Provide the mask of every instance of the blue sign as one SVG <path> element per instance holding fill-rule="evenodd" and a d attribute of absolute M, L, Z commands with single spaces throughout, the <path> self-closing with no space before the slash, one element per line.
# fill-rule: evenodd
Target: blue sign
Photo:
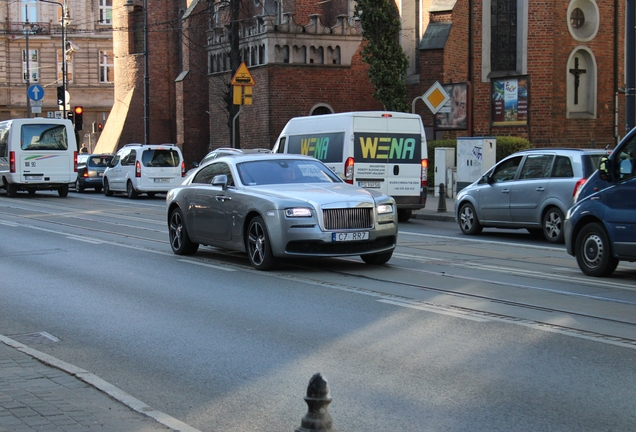
<path fill-rule="evenodd" d="M 42 86 L 35 84 L 31 85 L 28 89 L 28 95 L 31 100 L 37 101 L 41 100 L 44 96 L 44 90 Z"/>

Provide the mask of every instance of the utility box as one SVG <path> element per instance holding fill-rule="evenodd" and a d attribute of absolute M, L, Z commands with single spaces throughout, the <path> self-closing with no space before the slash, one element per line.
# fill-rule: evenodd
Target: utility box
<path fill-rule="evenodd" d="M 440 183 L 444 183 L 447 198 L 452 198 L 453 185 L 452 170 L 455 166 L 455 157 L 456 149 L 448 147 L 440 147 L 435 148 L 434 171 L 434 196 L 439 198 L 439 187 Z M 451 177 L 448 176 L 450 172 Z"/>
<path fill-rule="evenodd" d="M 496 163 L 496 138 L 492 137 L 463 137 L 457 139 L 457 192 L 476 181 Z"/>

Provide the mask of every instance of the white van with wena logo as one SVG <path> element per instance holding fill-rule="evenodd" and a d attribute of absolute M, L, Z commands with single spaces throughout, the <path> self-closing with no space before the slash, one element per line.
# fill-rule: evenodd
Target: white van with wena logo
<path fill-rule="evenodd" d="M 364 188 L 376 190 L 392 196 L 396 200 L 399 220 L 404 221 L 409 219 L 413 210 L 425 207 L 427 195 L 427 177 L 428 159 L 425 132 L 420 115 L 398 112 L 370 111 L 368 112 L 352 112 L 291 118 L 283 130 L 274 146 L 273 152 L 309 155 L 322 161 L 347 182 Z"/>
<path fill-rule="evenodd" d="M 77 177 L 77 144 L 73 125 L 71 121 L 66 119 L 29 118 L 8 120 L 0 122 L 0 186 L 5 189 L 7 196 L 14 197 L 18 191 L 26 190 L 29 194 L 33 194 L 38 190 L 57 190 L 60 197 L 64 197 L 68 195 L 69 186 L 74 183 Z"/>

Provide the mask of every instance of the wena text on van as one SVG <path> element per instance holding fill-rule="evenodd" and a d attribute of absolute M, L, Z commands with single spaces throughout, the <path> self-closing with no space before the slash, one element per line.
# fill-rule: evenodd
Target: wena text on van
<path fill-rule="evenodd" d="M 368 112 L 352 112 L 292 118 L 283 129 L 274 146 L 273 152 L 309 155 L 320 160 L 347 182 L 361 187 L 380 191 L 393 197 L 398 205 L 398 221 L 405 221 L 410 218 L 413 210 L 425 208 L 427 194 L 427 176 L 428 160 L 426 140 L 423 124 L 419 115 L 398 112 L 370 111 Z"/>
<path fill-rule="evenodd" d="M 15 197 L 18 191 L 26 190 L 31 196 L 38 190 L 57 190 L 60 197 L 67 197 L 70 184 L 75 183 L 77 176 L 77 144 L 72 122 L 67 119 L 31 118 L 27 119 L 16 119 L 0 122 L 0 186 L 4 188 L 8 197 Z"/>

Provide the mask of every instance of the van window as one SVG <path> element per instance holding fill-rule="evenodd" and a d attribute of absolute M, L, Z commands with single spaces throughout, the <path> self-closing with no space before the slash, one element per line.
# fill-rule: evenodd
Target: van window
<path fill-rule="evenodd" d="M 565 156 L 557 156 L 553 169 L 552 174 L 552 178 L 569 178 L 573 177 L 573 170 L 571 162 L 569 157 Z"/>
<path fill-rule="evenodd" d="M 145 149 L 142 154 L 142 164 L 146 167 L 178 167 L 180 163 L 179 155 L 177 151 L 172 149 Z"/>
<path fill-rule="evenodd" d="M 344 131 L 337 133 L 320 133 L 308 135 L 288 136 L 288 148 L 287 153 L 294 154 L 300 154 L 313 157 L 325 163 L 343 163 Z M 280 143 L 279 148 L 285 143 Z"/>
<path fill-rule="evenodd" d="M 4 126 L 0 125 L 0 157 L 8 157 L 8 148 L 9 126 L 7 125 Z"/>
<path fill-rule="evenodd" d="M 636 138 L 632 137 L 630 141 L 620 149 L 620 153 L 616 157 L 615 169 L 617 170 L 617 178 L 621 181 L 631 179 L 635 177 L 635 168 L 634 170 L 636 151 Z"/>
<path fill-rule="evenodd" d="M 285 137 L 281 137 L 279 141 L 277 151 L 275 152 L 280 153 L 284 153 L 285 149 L 285 143 L 286 139 Z"/>
<path fill-rule="evenodd" d="M 354 157 L 356 162 L 378 163 L 391 163 L 420 164 L 422 159 L 421 140 L 421 135 L 394 133 L 389 134 L 383 133 L 354 133 Z"/>
<path fill-rule="evenodd" d="M 66 131 L 66 126 L 63 124 L 50 125 L 52 124 L 23 124 L 21 130 L 21 149 L 27 151 L 60 150 L 68 150 L 68 143 Z"/>

